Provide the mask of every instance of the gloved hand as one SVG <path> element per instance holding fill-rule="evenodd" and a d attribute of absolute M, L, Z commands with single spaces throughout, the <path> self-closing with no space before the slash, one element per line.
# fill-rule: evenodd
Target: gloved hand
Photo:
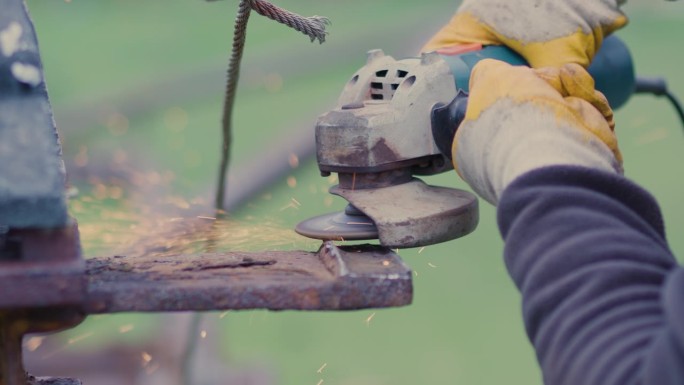
<path fill-rule="evenodd" d="M 456 14 L 423 48 L 422 52 L 434 51 L 440 48 L 461 44 L 478 43 L 485 45 L 504 45 L 519 53 L 534 68 L 549 67 L 559 67 L 566 63 L 576 63 L 588 67 L 599 48 L 605 36 L 625 25 L 628 20 L 618 7 L 627 0 L 464 0 Z"/>
<path fill-rule="evenodd" d="M 582 66 L 575 64 L 567 64 L 559 68 L 547 68 L 535 70 L 527 67 L 514 66 L 495 60 L 488 59 L 480 62 L 472 71 L 470 81 L 470 94 L 465 118 L 458 129 L 452 147 L 454 167 L 465 181 L 483 198 L 495 205 L 505 187 L 517 177 L 528 171 L 545 166 L 558 165 L 578 165 L 622 174 L 622 159 L 613 130 L 614 126 L 612 112 L 605 97 L 594 89 L 594 81 Z"/>

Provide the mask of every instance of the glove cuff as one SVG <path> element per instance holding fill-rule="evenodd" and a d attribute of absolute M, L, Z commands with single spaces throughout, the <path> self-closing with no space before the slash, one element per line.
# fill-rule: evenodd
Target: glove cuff
<path fill-rule="evenodd" d="M 483 111 L 477 119 L 465 121 L 458 130 L 453 147 L 454 167 L 468 184 L 484 199 L 495 205 L 506 186 L 519 176 L 529 171 L 546 166 L 559 165 L 581 166 L 610 172 L 623 173 L 622 165 L 610 148 L 596 136 L 573 123 L 559 119 L 554 110 L 533 102 L 518 102 L 508 98 L 502 98 Z"/>

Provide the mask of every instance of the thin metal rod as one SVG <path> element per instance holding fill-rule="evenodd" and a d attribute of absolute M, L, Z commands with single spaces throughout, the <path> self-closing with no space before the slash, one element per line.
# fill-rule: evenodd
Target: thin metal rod
<path fill-rule="evenodd" d="M 187 340 L 181 361 L 182 365 L 181 369 L 182 383 L 184 385 L 192 385 L 193 381 L 193 366 L 195 353 L 197 349 L 197 343 L 199 331 L 203 318 L 203 313 L 193 313 L 191 321 L 188 327 Z"/>
<path fill-rule="evenodd" d="M 261 15 L 294 29 L 310 37 L 312 42 L 317 40 L 322 44 L 325 40 L 327 34 L 326 30 L 326 26 L 330 24 L 330 20 L 326 17 L 318 16 L 304 17 L 263 0 L 252 0 L 251 5 L 254 10 Z"/>
<path fill-rule="evenodd" d="M 240 66 L 245 44 L 247 23 L 252 9 L 262 15 L 296 30 L 310 37 L 311 41 L 317 40 L 323 43 L 327 34 L 326 26 L 330 24 L 329 18 L 318 16 L 304 17 L 276 6 L 264 0 L 241 0 L 235 22 L 232 51 L 228 69 L 227 80 L 223 109 L 221 161 L 219 167 L 219 172 L 215 200 L 215 207 L 220 217 L 225 207 L 225 196 L 227 188 L 227 173 L 230 160 L 232 141 L 232 121 L 236 92 L 239 79 Z"/>
<path fill-rule="evenodd" d="M 227 186 L 227 171 L 230 159 L 232 139 L 232 123 L 233 109 L 236 91 L 239 78 L 240 64 L 243 54 L 246 37 L 246 30 L 247 24 L 251 11 L 250 0 L 241 0 L 239 6 L 234 28 L 232 52 L 229 64 L 227 76 L 227 83 L 224 101 L 222 124 L 222 135 L 223 133 L 221 160 L 219 168 L 218 182 L 215 200 L 215 208 L 220 211 L 224 206 L 225 193 Z"/>

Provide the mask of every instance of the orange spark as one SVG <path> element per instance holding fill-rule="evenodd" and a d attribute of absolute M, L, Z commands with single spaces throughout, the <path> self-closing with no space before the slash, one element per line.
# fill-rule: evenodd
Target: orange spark
<path fill-rule="evenodd" d="M 299 165 L 299 159 L 297 155 L 292 153 L 289 156 L 288 162 L 291 168 L 297 168 Z"/>
<path fill-rule="evenodd" d="M 73 344 L 75 343 L 83 340 L 90 337 L 94 334 L 93 332 L 89 332 L 82 335 L 75 337 L 71 338 L 68 340 L 68 344 Z"/>
<path fill-rule="evenodd" d="M 25 343 L 25 345 L 28 350 L 32 352 L 36 350 L 41 346 L 43 341 L 45 337 L 30 337 Z"/>
<path fill-rule="evenodd" d="M 376 314 L 375 312 L 373 313 L 368 317 L 367 317 L 365 321 L 368 327 L 370 324 L 370 323 L 375 316 Z"/>
<path fill-rule="evenodd" d="M 108 117 L 105 123 L 110 133 L 115 136 L 119 136 L 124 135 L 127 131 L 129 127 L 129 121 L 127 117 L 121 113 L 115 112 Z"/>
<path fill-rule="evenodd" d="M 321 374 L 324 369 L 326 368 L 327 364 L 328 363 L 324 363 L 317 371 L 317 373 Z"/>
<path fill-rule="evenodd" d="M 88 148 L 85 146 L 81 146 L 78 153 L 74 156 L 74 164 L 78 167 L 84 167 L 88 164 L 89 160 L 88 153 Z"/>

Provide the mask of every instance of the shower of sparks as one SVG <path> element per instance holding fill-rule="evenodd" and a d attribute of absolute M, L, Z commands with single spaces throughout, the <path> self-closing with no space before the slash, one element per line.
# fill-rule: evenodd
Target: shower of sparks
<path fill-rule="evenodd" d="M 365 321 L 368 327 L 369 325 L 370 327 L 370 323 L 374 317 L 375 317 L 376 313 L 372 313 L 369 317 L 367 317 Z"/>
<path fill-rule="evenodd" d="M 327 363 L 324 363 L 317 371 L 317 373 L 321 374 L 326 367 L 327 367 Z"/>
<path fill-rule="evenodd" d="M 426 264 L 432 268 L 437 268 L 437 266 L 429 262 Z"/>
<path fill-rule="evenodd" d="M 134 329 L 134 325 L 132 324 L 127 324 L 119 327 L 119 333 L 125 333 L 129 332 Z"/>
<path fill-rule="evenodd" d="M 127 188 L 114 188 L 94 179 L 95 184 L 91 193 L 78 196 L 70 201 L 70 210 L 72 215 L 79 219 L 79 228 L 83 246 L 87 255 L 107 254 L 128 256 L 188 254 L 206 252 L 208 244 L 215 252 L 228 251 L 246 251 L 303 247 L 304 238 L 297 235 L 288 227 L 280 225 L 278 218 L 250 218 L 238 220 L 206 215 L 211 209 L 196 199 L 183 199 L 179 197 L 160 197 L 155 205 L 142 203 L 140 197 L 130 197 Z M 302 204 L 293 197 L 286 208 L 297 209 Z"/>

